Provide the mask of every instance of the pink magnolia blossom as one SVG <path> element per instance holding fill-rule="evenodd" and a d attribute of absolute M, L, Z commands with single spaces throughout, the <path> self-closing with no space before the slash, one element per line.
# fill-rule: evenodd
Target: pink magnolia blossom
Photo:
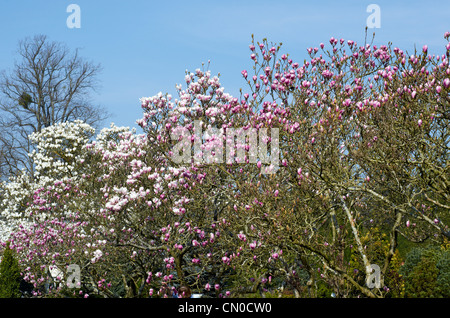
<path fill-rule="evenodd" d="M 450 80 L 449 78 L 445 78 L 443 81 L 443 85 L 445 88 L 449 88 L 450 86 Z"/>

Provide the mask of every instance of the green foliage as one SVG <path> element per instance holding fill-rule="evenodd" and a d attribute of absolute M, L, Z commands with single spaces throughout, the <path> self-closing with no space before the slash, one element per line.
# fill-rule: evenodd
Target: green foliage
<path fill-rule="evenodd" d="M 20 292 L 19 288 L 20 284 L 20 271 L 17 260 L 14 256 L 14 252 L 9 246 L 9 242 L 8 242 L 4 251 L 1 263 L 0 264 L 0 298 L 16 298 L 20 297 Z"/>
<path fill-rule="evenodd" d="M 385 297 L 392 298 L 404 298 L 404 280 L 402 276 L 399 271 L 402 265 L 402 259 L 399 250 L 397 249 L 394 254 L 387 270 L 384 277 L 384 281 L 385 285 L 389 288 L 389 293 Z"/>
<path fill-rule="evenodd" d="M 450 250 L 446 250 L 441 256 L 436 263 L 436 266 L 439 271 L 439 274 L 437 278 L 436 285 L 438 286 L 440 295 L 438 295 L 446 298 L 450 298 Z"/>
<path fill-rule="evenodd" d="M 389 243 L 387 234 L 377 227 L 370 227 L 365 229 L 365 233 L 360 238 L 361 242 L 364 247 L 364 251 L 371 263 L 380 266 L 384 263 L 384 259 L 389 251 Z M 349 254 L 349 264 L 347 271 L 350 276 L 362 286 L 364 286 L 366 277 L 365 274 L 365 267 L 359 251 L 354 245 Z M 360 292 L 353 288 L 353 295 L 355 296 L 360 294 Z"/>
<path fill-rule="evenodd" d="M 334 291 L 327 283 L 322 280 L 319 280 L 317 283 L 316 297 L 321 298 L 330 298 L 333 296 L 331 296 Z"/>
<path fill-rule="evenodd" d="M 441 248 L 432 247 L 430 248 L 417 248 L 410 251 L 406 258 L 404 266 L 400 269 L 400 273 L 404 276 L 405 282 L 405 297 L 416 298 L 446 298 L 450 297 L 450 250 Z"/>

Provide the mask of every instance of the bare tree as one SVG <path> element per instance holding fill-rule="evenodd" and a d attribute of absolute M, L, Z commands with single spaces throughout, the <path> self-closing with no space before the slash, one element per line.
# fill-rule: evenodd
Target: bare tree
<path fill-rule="evenodd" d="M 93 106 L 90 100 L 90 93 L 95 92 L 98 86 L 97 77 L 101 69 L 100 65 L 94 64 L 85 60 L 79 56 L 78 49 L 72 51 L 63 43 L 51 41 L 44 35 L 37 35 L 19 42 L 18 51 L 21 60 L 15 63 L 11 72 L 3 71 L 0 75 L 0 150 L 0 171 L 3 170 L 4 175 L 13 173 L 22 167 L 32 171 L 32 164 L 29 160 L 28 155 L 32 147 L 28 140 L 28 135 L 59 122 L 81 119 L 94 127 L 108 117 L 107 113 L 98 106 Z"/>

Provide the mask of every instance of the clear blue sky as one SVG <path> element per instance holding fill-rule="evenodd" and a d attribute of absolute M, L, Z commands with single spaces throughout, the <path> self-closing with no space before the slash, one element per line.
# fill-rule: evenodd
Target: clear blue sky
<path fill-rule="evenodd" d="M 37 34 L 45 34 L 52 40 L 65 42 L 70 48 L 80 48 L 82 57 L 102 64 L 103 70 L 100 76 L 101 88 L 93 97 L 96 103 L 103 105 L 113 114 L 110 120 L 118 125 L 137 127 L 134 121 L 142 116 L 139 97 L 155 95 L 159 92 L 175 94 L 175 84 L 184 84 L 185 70 L 193 71 L 210 59 L 212 74 L 221 73 L 221 81 L 227 92 L 238 95 L 239 89 L 245 85 L 240 73 L 244 69 L 252 69 L 248 46 L 253 33 L 258 41 L 265 37 L 270 41 L 283 43 L 283 51 L 301 63 L 306 56 L 306 48 L 328 42 L 330 37 L 349 39 L 363 43 L 367 16 L 366 8 L 370 3 L 377 4 L 381 10 L 381 27 L 368 30 L 376 33 L 376 43 L 385 44 L 389 41 L 404 50 L 413 50 L 415 44 L 419 49 L 426 43 L 431 54 L 442 53 L 445 42 L 443 35 L 445 31 L 450 31 L 450 0 L 406 1 L 349 0 L 285 1 L 210 1 L 78 0 L 0 0 L 0 70 L 13 67 L 18 40 Z M 66 24 L 67 16 L 66 8 L 71 2 L 81 7 L 81 28 L 69 29 Z"/>

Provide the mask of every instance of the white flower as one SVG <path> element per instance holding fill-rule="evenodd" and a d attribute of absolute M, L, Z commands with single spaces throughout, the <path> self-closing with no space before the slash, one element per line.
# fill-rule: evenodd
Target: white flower
<path fill-rule="evenodd" d="M 101 258 L 103 254 L 101 250 L 97 249 L 97 250 L 93 252 L 94 257 L 92 259 L 91 257 L 91 262 L 94 263 L 99 259 Z"/>

